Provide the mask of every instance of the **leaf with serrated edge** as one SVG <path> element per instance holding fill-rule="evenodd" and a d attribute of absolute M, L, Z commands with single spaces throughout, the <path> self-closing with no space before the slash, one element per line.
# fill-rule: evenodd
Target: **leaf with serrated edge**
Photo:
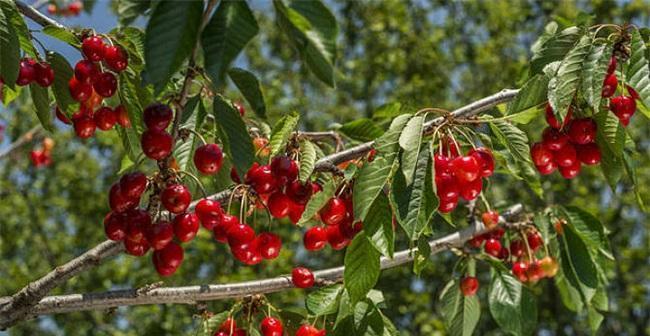
<path fill-rule="evenodd" d="M 266 118 L 266 108 L 263 95 L 259 81 L 254 74 L 246 70 L 238 68 L 233 68 L 228 71 L 228 75 L 251 106 L 256 115 L 261 118 Z"/>
<path fill-rule="evenodd" d="M 424 147 L 421 152 L 417 164 L 412 189 L 408 203 L 408 209 L 405 220 L 399 222 L 410 240 L 417 240 L 422 232 L 429 222 L 434 212 L 438 205 L 437 197 L 433 193 L 432 184 L 431 161 L 428 147 Z"/>
<path fill-rule="evenodd" d="M 306 205 L 303 213 L 297 225 L 300 226 L 312 219 L 318 212 L 328 201 L 328 200 L 334 196 L 336 188 L 332 180 L 327 180 L 322 186 L 322 190 L 312 196 Z"/>
<path fill-rule="evenodd" d="M 367 118 L 361 118 L 349 122 L 341 126 L 338 130 L 341 133 L 355 140 L 360 141 L 371 141 L 379 137 L 384 133 L 382 129 L 378 126 L 371 120 Z"/>
<path fill-rule="evenodd" d="M 403 151 L 401 157 L 401 166 L 407 185 L 412 185 L 419 153 L 422 140 L 422 135 L 423 123 L 425 119 L 425 116 L 419 115 L 420 116 L 415 116 L 408 121 L 401 134 L 399 140 L 399 144 Z"/>
<path fill-rule="evenodd" d="M 526 335 L 531 333 L 535 326 L 537 317 L 537 312 L 535 298 L 531 292 L 519 281 L 509 273 L 496 270 L 492 270 L 492 279 L 489 290 L 488 299 L 490 312 L 497 323 L 503 330 L 516 335 Z"/>
<path fill-rule="evenodd" d="M 222 135 L 228 139 L 224 143 L 224 148 L 234 166 L 239 176 L 244 176 L 254 161 L 254 148 L 247 128 L 241 116 L 231 103 L 226 101 L 221 96 L 217 96 L 214 100 L 213 105 L 214 115 Z"/>
<path fill-rule="evenodd" d="M 75 47 L 81 47 L 81 43 L 77 37 L 73 33 L 73 32 L 65 28 L 58 27 L 52 26 L 47 26 L 43 28 L 42 32 L 52 37 L 69 44 Z"/>
<path fill-rule="evenodd" d="M 55 131 L 54 130 L 54 126 L 52 122 L 52 113 L 49 102 L 48 89 L 42 87 L 35 83 L 29 85 L 31 95 L 36 111 L 37 116 L 43 128 L 51 132 Z"/>
<path fill-rule="evenodd" d="M 384 193 L 380 193 L 373 203 L 364 221 L 364 230 L 375 248 L 385 256 L 392 257 L 394 252 L 394 244 L 395 234 L 392 225 L 392 215 L 388 198 Z"/>
<path fill-rule="evenodd" d="M 289 138 L 294 131 L 297 126 L 299 119 L 298 114 L 294 113 L 285 116 L 281 119 L 274 125 L 269 143 L 269 146 L 271 150 L 270 156 L 274 157 L 283 152 L 284 152 Z"/>
<path fill-rule="evenodd" d="M 567 53 L 575 44 L 578 40 L 582 32 L 578 27 L 569 27 L 558 33 L 554 31 L 550 32 L 551 36 L 534 47 L 533 54 L 531 61 L 531 69 L 533 74 L 540 73 L 547 64 L 557 61 L 562 60 Z"/>
<path fill-rule="evenodd" d="M 650 68 L 646 53 L 646 46 L 638 30 L 634 29 L 632 32 L 632 38 L 630 48 L 632 52 L 630 56 L 629 63 L 626 72 L 626 76 L 627 84 L 631 86 L 639 95 L 644 107 L 639 109 L 646 117 L 650 118 Z"/>
<path fill-rule="evenodd" d="M 460 290 L 457 280 L 452 280 L 446 286 L 441 297 L 442 309 L 442 313 L 445 324 L 450 335 L 455 336 L 471 336 L 480 318 L 481 311 L 477 295 L 471 296 L 463 296 Z"/>
<path fill-rule="evenodd" d="M 581 88 L 582 94 L 589 105 L 596 111 L 599 109 L 602 97 L 602 89 L 607 70 L 612 53 L 613 45 L 608 43 L 600 43 L 593 46 L 593 48 L 584 61 Z"/>
<path fill-rule="evenodd" d="M 225 311 L 214 315 L 202 321 L 201 326 L 197 334 L 201 336 L 210 336 L 214 334 L 222 323 L 227 319 L 229 315 L 229 311 Z"/>
<path fill-rule="evenodd" d="M 312 173 L 314 168 L 317 157 L 316 156 L 316 150 L 314 144 L 308 140 L 301 140 L 300 143 L 300 158 L 299 162 L 300 166 L 299 173 L 299 178 L 300 182 L 304 183 L 308 180 Z"/>
<path fill-rule="evenodd" d="M 618 118 L 608 111 L 604 110 L 596 114 L 594 118 L 597 124 L 597 137 L 602 138 L 611 152 L 613 154 L 617 157 L 621 157 L 625 144 L 626 136 L 624 127 L 620 122 Z"/>
<path fill-rule="evenodd" d="M 12 4 L 8 2 L 2 1 L 0 5 L 0 75 L 3 79 L 6 86 L 13 88 L 15 87 L 15 82 L 18 77 L 19 72 L 20 54 L 20 43 L 17 32 L 10 19 Z"/>
<path fill-rule="evenodd" d="M 15 31 L 18 36 L 20 47 L 27 54 L 34 58 L 37 58 L 37 52 L 33 45 L 29 31 L 22 16 L 12 1 L 0 1 L 5 15 L 10 21 Z"/>
<path fill-rule="evenodd" d="M 305 306 L 311 314 L 318 316 L 326 315 L 335 313 L 338 309 L 341 294 L 343 291 L 343 286 L 339 284 L 333 285 L 321 288 L 309 294 L 305 299 Z"/>
<path fill-rule="evenodd" d="M 47 54 L 47 60 L 54 71 L 54 81 L 52 87 L 53 92 L 56 99 L 57 105 L 63 113 L 70 117 L 79 110 L 79 104 L 71 97 L 68 84 L 73 75 L 73 71 L 71 66 L 63 56 L 55 52 L 51 52 Z"/>
<path fill-rule="evenodd" d="M 507 115 L 511 115 L 528 110 L 546 102 L 547 100 L 547 93 L 549 77 L 543 74 L 538 74 L 529 79 L 521 88 L 513 101 L 508 104 Z"/>
<path fill-rule="evenodd" d="M 344 262 L 344 284 L 353 305 L 361 299 L 366 297 L 366 295 L 375 285 L 379 277 L 380 271 L 380 255 L 369 241 L 364 231 L 362 231 L 355 237 L 346 251 Z"/>

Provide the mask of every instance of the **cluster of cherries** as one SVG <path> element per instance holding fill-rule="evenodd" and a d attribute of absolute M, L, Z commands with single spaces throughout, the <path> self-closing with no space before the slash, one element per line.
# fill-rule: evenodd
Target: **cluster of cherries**
<path fill-rule="evenodd" d="M 33 166 L 37 168 L 41 167 L 48 166 L 52 163 L 51 152 L 55 144 L 53 139 L 47 137 L 42 140 L 41 148 L 35 149 L 30 152 L 30 159 Z"/>
<path fill-rule="evenodd" d="M 610 99 L 609 108 L 618 118 L 622 125 L 627 126 L 629 123 L 636 110 L 636 100 L 640 99 L 639 95 L 633 88 L 628 85 L 625 85 L 629 95 L 622 95 L 616 96 Z M 602 97 L 609 98 L 615 94 L 618 86 L 618 80 L 614 72 L 617 65 L 617 59 L 612 55 L 607 72 L 607 76 L 604 82 L 602 92 Z"/>
<path fill-rule="evenodd" d="M 303 239 L 304 247 L 309 251 L 317 251 L 323 249 L 327 243 L 333 250 L 340 250 L 349 245 L 352 240 L 363 228 L 363 223 L 360 221 L 354 222 L 354 216 L 352 200 L 352 191 L 348 188 L 335 197 L 331 198 L 319 212 L 318 216 L 325 226 L 316 226 L 312 227 L 305 232 Z"/>
<path fill-rule="evenodd" d="M 25 86 L 35 82 L 42 87 L 47 87 L 51 86 L 54 80 L 54 71 L 48 62 L 44 61 L 39 61 L 25 56 L 19 63 L 19 72 L 15 83 L 20 86 Z"/>
<path fill-rule="evenodd" d="M 581 164 L 595 165 L 601 162 L 601 153 L 599 147 L 595 142 L 596 137 L 597 125 L 593 119 L 588 117 L 572 120 L 573 108 L 570 107 L 562 125 L 556 118 L 550 104 L 547 104 L 545 116 L 549 126 L 542 132 L 542 141 L 532 145 L 531 152 L 532 160 L 539 172 L 543 175 L 548 175 L 559 169 L 561 175 L 568 180 L 577 176 L 581 170 Z"/>
<path fill-rule="evenodd" d="M 440 201 L 438 209 L 441 213 L 449 213 L 455 209 L 459 201 L 459 197 L 468 201 L 476 199 L 482 190 L 483 183 L 482 179 L 491 176 L 494 171 L 494 159 L 490 150 L 484 147 L 473 148 L 465 155 L 459 155 L 458 147 L 447 138 L 443 138 L 440 153 L 434 154 L 435 180 L 438 197 Z"/>
<path fill-rule="evenodd" d="M 56 3 L 50 3 L 47 8 L 47 13 L 51 15 L 66 16 L 64 17 L 71 16 L 79 16 L 83 8 L 83 1 L 73 1 L 62 7 L 58 7 Z"/>
<path fill-rule="evenodd" d="M 121 105 L 114 109 L 107 106 L 99 107 L 95 112 L 95 107 L 99 106 L 104 98 L 112 97 L 117 89 L 117 79 L 115 74 L 125 70 L 128 64 L 128 55 L 120 46 L 105 43 L 101 37 L 93 35 L 85 38 L 82 43 L 82 54 L 84 58 L 75 64 L 74 75 L 68 82 L 68 87 L 72 98 L 81 103 L 80 110 L 72 116 L 71 122 L 74 126 L 75 132 L 80 138 L 88 138 L 94 135 L 96 128 L 103 130 L 110 130 L 117 122 L 123 127 L 130 127 L 126 109 Z M 70 120 L 57 110 L 57 116 L 63 123 L 70 123 Z"/>
<path fill-rule="evenodd" d="M 261 336 L 284 336 L 284 328 L 281 320 L 272 316 L 267 316 L 261 321 L 260 326 Z M 247 334 L 246 330 L 238 327 L 234 318 L 229 317 L 221 324 L 214 334 L 214 336 L 246 336 Z M 295 336 L 326 336 L 326 329 L 321 330 L 310 324 L 303 324 L 296 332 Z"/>

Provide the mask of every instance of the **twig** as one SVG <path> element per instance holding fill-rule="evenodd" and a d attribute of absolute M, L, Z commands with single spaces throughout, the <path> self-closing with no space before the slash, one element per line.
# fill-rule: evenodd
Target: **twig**
<path fill-rule="evenodd" d="M 0 160 L 1 160 L 8 156 L 15 150 L 19 148 L 25 144 L 30 142 L 37 134 L 43 130 L 41 126 L 37 125 L 19 137 L 4 150 L 0 154 Z"/>
<path fill-rule="evenodd" d="M 24 15 L 28 17 L 43 27 L 48 26 L 54 26 L 58 28 L 67 29 L 68 28 L 54 20 L 46 16 L 31 6 L 24 3 L 23 1 L 15 0 L 15 3 L 19 11 Z"/>

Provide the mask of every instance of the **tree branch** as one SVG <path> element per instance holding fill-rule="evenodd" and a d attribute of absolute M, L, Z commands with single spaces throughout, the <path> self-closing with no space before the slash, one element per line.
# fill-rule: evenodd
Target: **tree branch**
<path fill-rule="evenodd" d="M 0 154 L 0 160 L 1 160 L 9 156 L 12 152 L 25 144 L 30 142 L 37 134 L 43 130 L 41 126 L 37 125 L 32 128 L 19 137 L 4 150 Z"/>
<path fill-rule="evenodd" d="M 58 28 L 67 29 L 68 28 L 43 14 L 33 7 L 24 3 L 23 1 L 15 0 L 15 3 L 18 9 L 22 14 L 31 19 L 35 22 L 44 27 L 47 26 L 54 26 Z"/>
<path fill-rule="evenodd" d="M 241 298 L 249 295 L 273 293 L 294 288 L 290 275 L 283 275 L 273 278 L 228 284 L 183 286 L 179 287 L 161 287 L 149 290 L 130 289 L 91 293 L 50 296 L 43 299 L 30 311 L 28 318 L 40 315 L 105 309 L 123 306 L 178 303 L 183 304 L 195 304 L 202 301 L 210 301 Z M 431 249 L 431 255 L 454 248 L 460 248 L 471 238 L 486 231 L 482 224 L 470 226 L 464 229 L 429 242 Z M 397 252 L 392 259 L 382 257 L 380 263 L 382 270 L 399 266 L 411 262 L 417 248 Z M 317 282 L 338 282 L 343 279 L 344 267 L 334 267 L 313 272 Z M 521 204 L 517 204 L 504 211 L 499 221 L 504 222 L 513 222 L 522 214 L 523 208 Z M 0 304 L 9 299 L 0 297 Z"/>

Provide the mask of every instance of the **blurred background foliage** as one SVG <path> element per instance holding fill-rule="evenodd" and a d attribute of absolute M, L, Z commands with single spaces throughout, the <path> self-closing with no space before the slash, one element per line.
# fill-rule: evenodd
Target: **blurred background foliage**
<path fill-rule="evenodd" d="M 515 88 L 525 78 L 530 47 L 549 20 L 567 24 L 590 17 L 594 22 L 629 23 L 650 27 L 650 4 L 643 0 L 623 1 L 605 0 L 583 1 L 443 1 L 435 0 L 355 1 L 325 1 L 339 20 L 339 37 L 337 89 L 327 88 L 301 67 L 299 59 L 275 25 L 269 2 L 253 1 L 261 33 L 249 46 L 237 64 L 254 72 L 262 80 L 271 121 L 293 110 L 302 115 L 301 129 L 325 130 L 354 119 L 370 116 L 384 103 L 399 102 L 406 108 L 433 106 L 451 109 L 505 88 Z M 50 135 L 57 143 L 53 152 L 54 164 L 47 168 L 34 169 L 29 162 L 29 152 L 38 142 L 28 145 L 0 163 L 0 295 L 10 295 L 30 281 L 105 239 L 101 223 L 108 209 L 107 190 L 116 179 L 123 151 L 115 132 L 103 132 L 88 141 L 80 141 L 68 127 L 59 124 L 59 131 Z M 608 228 L 617 262 L 609 286 L 610 306 L 599 335 L 650 335 L 650 241 L 646 214 L 637 207 L 632 189 L 624 180 L 612 192 L 597 168 L 588 168 L 575 180 L 564 180 L 556 176 L 543 178 L 544 199 L 537 198 L 521 183 L 497 174 L 492 180 L 487 196 L 494 205 L 505 206 L 521 201 L 531 211 L 552 203 L 579 205 L 600 217 Z M 342 264 L 342 253 L 329 251 L 307 255 L 301 245 L 302 232 L 284 221 L 275 227 L 285 242 L 281 258 L 252 267 L 242 266 L 204 231 L 187 247 L 185 262 L 175 275 L 165 280 L 165 285 L 220 283 L 261 278 L 289 272 L 293 265 L 306 265 L 315 269 Z M 192 334 L 200 320 L 196 318 L 197 306 L 161 305 L 49 316 L 23 323 L 1 334 L 18 335 L 181 335 Z M 447 253 L 436 255 L 418 278 L 406 267 L 384 271 L 378 285 L 387 299 L 385 313 L 405 335 L 441 335 L 445 334 L 438 308 L 438 294 L 450 277 L 455 256 Z M 148 257 L 138 258 L 122 255 L 71 280 L 51 294 L 57 294 L 137 287 L 160 281 Z M 539 335 L 581 335 L 589 333 L 586 318 L 566 310 L 550 280 L 536 285 L 539 304 Z M 637 142 L 639 183 L 646 204 L 650 204 L 650 126 L 639 112 L 628 128 Z M 0 120 L 6 127 L 2 148 L 37 123 L 26 95 L 1 111 Z M 303 291 L 295 290 L 267 296 L 279 308 L 302 307 Z M 485 308 L 476 334 L 501 335 Z M 98 1 L 91 17 L 112 16 L 110 3 Z M 538 120 L 525 127 L 531 139 L 539 139 L 542 122 Z M 227 309 L 233 302 L 208 302 L 208 310 L 218 312 Z M 436 223 L 434 236 L 455 230 L 447 224 Z M 485 265 L 478 267 L 482 283 L 488 284 L 489 271 Z M 239 100 L 234 87 L 228 87 L 225 95 Z M 484 289 L 479 298 L 486 303 Z"/>

